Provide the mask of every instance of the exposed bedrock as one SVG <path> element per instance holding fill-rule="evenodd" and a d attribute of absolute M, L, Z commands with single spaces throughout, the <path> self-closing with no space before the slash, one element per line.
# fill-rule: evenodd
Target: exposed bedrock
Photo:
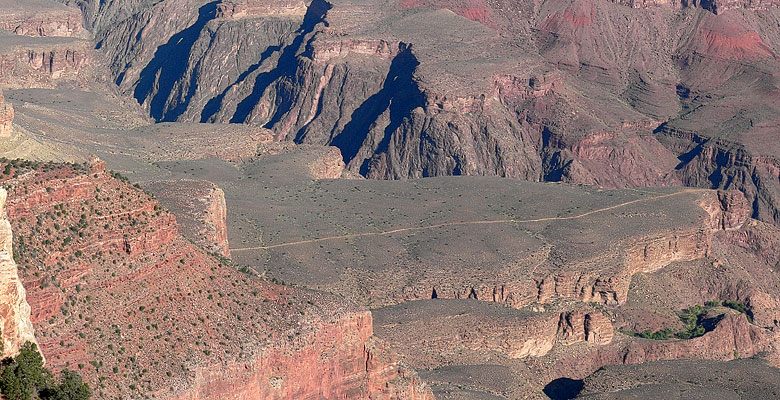
<path fill-rule="evenodd" d="M 7 212 L 18 233 L 15 243 L 23 268 L 20 279 L 31 288 L 27 294 L 33 309 L 31 320 L 40 336 L 39 343 L 49 365 L 54 371 L 83 363 L 80 373 L 93 387 L 100 387 L 100 367 L 128 371 L 128 375 L 117 374 L 118 384 L 101 388 L 103 396 L 137 398 L 208 400 L 231 398 L 264 398 L 275 399 L 319 397 L 353 399 L 433 399 L 429 388 L 380 341 L 373 337 L 372 316 L 336 296 L 272 284 L 229 267 L 180 236 L 175 219 L 150 196 L 104 171 L 104 164 L 96 159 L 92 164 L 75 166 L 47 164 L 45 168 L 29 170 L 3 182 L 12 188 Z M 23 333 L 7 319 L 3 319 L 3 339 L 8 351 L 16 342 L 9 337 Z M 156 371 L 146 367 L 164 363 L 166 368 Z M 0 243 L 10 249 L 10 235 Z M 137 386 L 139 374 L 143 374 L 143 387 Z M 205 185 L 207 192 L 214 192 L 213 186 Z M 168 340 L 157 336 L 158 328 Z M 1 319 L 13 313 L 3 311 Z M 7 304 L 16 304 L 12 297 Z"/>
<path fill-rule="evenodd" d="M 446 359 L 447 355 L 465 351 L 464 360 L 488 353 L 497 353 L 512 359 L 543 357 L 555 348 L 562 346 L 570 346 L 581 343 L 588 347 L 608 345 L 615 335 L 610 319 L 599 310 L 580 304 L 566 303 L 545 307 L 539 305 L 519 310 L 500 305 L 472 300 L 452 300 L 436 299 L 409 302 L 394 306 L 372 310 L 377 326 L 377 335 L 393 344 L 397 350 L 407 345 L 411 347 L 400 352 L 418 368 L 431 366 Z"/>
<path fill-rule="evenodd" d="M 295 342 L 266 349 L 258 359 L 248 363 L 235 363 L 215 369 L 203 369 L 198 371 L 193 389 L 181 394 L 159 397 L 174 400 L 215 400 L 229 398 L 250 398 L 279 399 L 321 397 L 327 398 L 401 400 L 433 400 L 432 394 L 415 372 L 399 363 L 396 356 L 383 343 L 372 336 L 371 316 L 369 312 L 361 312 L 344 316 L 319 328 L 316 333 L 306 337 L 295 338 Z"/>
<path fill-rule="evenodd" d="M 0 50 L 0 82 L 4 87 L 17 88 L 51 88 L 62 82 L 81 83 L 85 78 L 86 72 L 93 56 L 92 46 L 89 41 L 77 39 L 63 38 L 50 41 L 46 38 L 24 38 L 20 39 L 7 38 L 12 45 Z"/>
<path fill-rule="evenodd" d="M 491 285 L 454 288 L 448 286 L 437 286 L 433 290 L 437 298 L 468 298 L 506 303 L 516 307 L 521 307 L 533 302 L 547 303 L 559 299 L 574 299 L 586 302 L 594 302 L 615 306 L 625 303 L 632 277 L 635 273 L 647 273 L 656 271 L 674 262 L 695 260 L 707 256 L 710 247 L 711 233 L 707 230 L 693 229 L 685 232 L 671 232 L 666 236 L 639 240 L 625 249 L 620 264 L 608 269 L 594 271 L 587 268 L 571 268 L 565 271 L 557 271 L 529 282 L 509 282 L 495 286 Z"/>
<path fill-rule="evenodd" d="M 712 331 L 694 339 L 665 341 L 621 337 L 608 344 L 600 346 L 570 347 L 549 353 L 547 357 L 527 359 L 529 367 L 538 369 L 540 377 L 548 382 L 561 377 L 580 379 L 592 373 L 604 365 L 633 364 L 663 360 L 687 359 L 691 358 L 724 361 L 732 360 L 736 357 L 749 357 L 773 349 L 772 336 L 760 328 L 749 323 L 745 315 L 731 314 L 722 317 Z"/>
<path fill-rule="evenodd" d="M 23 0 L 7 0 L 0 4 L 0 30 L 23 36 L 42 37 L 69 37 L 80 36 L 84 31 L 82 25 L 82 15 L 78 8 L 72 7 L 65 7 L 54 2 L 42 1 L 29 4 Z"/>
<path fill-rule="evenodd" d="M 162 206 L 166 208 L 176 215 L 183 235 L 210 252 L 217 253 L 226 257 L 230 257 L 227 234 L 226 220 L 227 210 L 224 191 L 209 181 L 183 180 L 166 180 L 144 183 L 143 187 L 153 193 Z"/>
<path fill-rule="evenodd" d="M 303 14 L 295 1 L 279 5 L 278 12 L 263 11 L 263 7 L 238 3 L 179 2 L 177 7 L 191 10 L 180 18 L 161 20 L 173 7 L 171 0 L 158 3 L 112 25 L 100 24 L 94 29 L 120 89 L 133 95 L 159 121 L 239 122 L 266 126 L 274 131 L 277 139 L 338 146 L 349 169 L 372 178 L 403 178 L 442 175 L 500 175 L 536 181 L 557 176 L 559 180 L 619 187 L 630 185 L 668 183 L 663 170 L 671 156 L 649 136 L 637 132 L 651 130 L 647 121 L 640 122 L 641 128 L 609 122 L 610 127 L 600 127 L 609 138 L 594 140 L 558 140 L 567 146 L 546 151 L 541 132 L 552 123 L 548 117 L 563 112 L 556 103 L 570 102 L 554 88 L 563 86 L 561 77 L 546 71 L 518 76 L 499 70 L 486 76 L 479 89 L 461 93 L 434 86 L 420 78 L 420 53 L 427 57 L 429 50 L 417 50 L 416 43 L 389 37 L 349 37 L 338 33 L 351 27 L 332 26 L 328 18 L 331 8 L 340 7 L 339 13 L 351 12 L 348 6 L 317 1 L 310 3 Z M 646 76 L 631 96 L 635 99 L 653 98 L 657 91 Z M 565 170 L 571 156 L 583 167 L 581 173 Z M 99 14 L 108 15 L 119 7 L 106 5 Z M 556 162 L 548 160 L 559 150 L 564 160 Z M 669 101 L 655 99 L 649 102 L 668 105 Z"/>
<path fill-rule="evenodd" d="M 7 197 L 6 189 L 0 189 L 0 330 L 0 340 L 2 340 L 2 357 L 12 356 L 16 354 L 24 343 L 28 341 L 37 344 L 31 319 L 31 309 L 26 297 L 26 292 L 18 273 L 18 267 L 14 259 L 12 244 L 13 243 L 11 226 L 6 216 L 5 206 Z"/>
<path fill-rule="evenodd" d="M 712 139 L 698 136 L 694 133 L 668 128 L 661 133 L 660 140 L 674 151 L 680 154 L 680 162 L 675 171 L 682 183 L 688 186 L 738 190 L 744 194 L 751 206 L 751 217 L 776 224 L 780 223 L 780 162 L 777 157 L 756 155 L 740 144 L 726 140 Z"/>

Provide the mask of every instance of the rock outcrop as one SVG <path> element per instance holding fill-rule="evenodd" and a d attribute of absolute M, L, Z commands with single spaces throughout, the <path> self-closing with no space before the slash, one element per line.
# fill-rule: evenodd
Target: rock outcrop
<path fill-rule="evenodd" d="M 345 166 L 339 149 L 334 147 L 328 147 L 322 156 L 316 159 L 309 164 L 309 168 L 312 176 L 316 179 L 336 179 L 342 177 L 345 171 Z"/>
<path fill-rule="evenodd" d="M 272 284 L 224 264 L 180 236 L 175 218 L 147 194 L 105 171 L 102 162 L 87 164 L 41 164 L 14 161 L 3 183 L 11 188 L 12 198 L 7 207 L 10 222 L 15 225 L 17 256 L 25 266 L 20 279 L 29 287 L 28 298 L 35 311 L 31 318 L 49 367 L 56 371 L 74 365 L 84 365 L 79 373 L 105 396 L 148 397 L 160 399 L 192 399 L 322 397 L 432 400 L 429 389 L 373 336 L 371 315 L 336 296 Z M 100 386 L 100 376 L 115 368 L 116 385 Z M 202 185 L 212 196 L 216 191 L 213 185 Z"/>
<path fill-rule="evenodd" d="M 1 89 L 0 91 L 0 136 L 5 138 L 10 137 L 13 129 L 14 111 L 13 107 L 10 103 L 6 103 Z"/>
<path fill-rule="evenodd" d="M 63 82 L 82 84 L 87 78 L 85 77 L 93 56 L 92 44 L 87 40 L 67 38 L 37 38 L 15 37 L 3 36 L 2 40 L 9 46 L 0 47 L 0 84 L 9 88 L 49 88 Z"/>
<path fill-rule="evenodd" d="M 37 344 L 31 319 L 31 309 L 26 297 L 26 292 L 18 273 L 18 266 L 14 260 L 13 249 L 13 243 L 11 226 L 6 216 L 5 207 L 7 196 L 6 190 L 0 188 L 0 330 L 0 340 L 2 340 L 2 357 L 12 356 L 16 354 L 24 343 L 28 341 Z"/>
<path fill-rule="evenodd" d="M 191 180 L 167 180 L 144 183 L 144 187 L 155 195 L 161 205 L 175 214 L 183 235 L 208 251 L 216 253 L 226 257 L 230 257 L 226 223 L 227 209 L 224 192 L 211 182 Z"/>
<path fill-rule="evenodd" d="M 561 341 L 565 344 L 571 344 L 583 341 L 595 345 L 604 345 L 609 343 L 612 339 L 614 334 L 614 330 L 612 325 L 608 318 L 598 311 L 589 311 L 578 310 L 574 311 L 562 313 L 558 327 L 558 334 Z"/>
<path fill-rule="evenodd" d="M 80 11 L 76 8 L 62 6 L 53 1 L 36 1 L 30 2 L 22 0 L 11 0 L 0 3 L 0 31 L 6 31 L 17 35 L 37 37 L 71 37 L 78 36 L 84 32 L 82 25 L 82 16 Z"/>

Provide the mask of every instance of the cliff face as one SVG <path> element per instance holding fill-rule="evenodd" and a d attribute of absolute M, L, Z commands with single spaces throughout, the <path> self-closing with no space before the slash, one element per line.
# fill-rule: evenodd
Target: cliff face
<path fill-rule="evenodd" d="M 14 195 L 7 207 L 10 222 L 15 225 L 17 257 L 25 267 L 20 278 L 30 289 L 28 293 L 33 312 L 30 318 L 39 333 L 40 348 L 53 370 L 81 364 L 80 374 L 106 397 L 176 399 L 215 399 L 257 397 L 284 398 L 303 396 L 348 398 L 431 399 L 429 390 L 372 336 L 371 315 L 334 296 L 276 285 L 223 264 L 180 236 L 175 218 L 145 193 L 105 172 L 103 163 L 97 160 L 88 165 L 14 163 L 4 181 Z M 101 386 L 98 378 L 116 367 L 116 385 Z M 4 338 L 16 332 L 5 319 Z M 212 212 L 214 207 L 204 204 L 199 211 Z M 212 194 L 217 193 L 212 184 L 207 186 Z"/>
<path fill-rule="evenodd" d="M 77 8 L 65 7 L 54 3 L 40 2 L 30 5 L 23 1 L 11 1 L 9 6 L 8 2 L 0 6 L 1 13 L 0 18 L 0 30 L 9 32 L 18 35 L 37 37 L 49 37 L 53 36 L 64 37 L 71 37 L 78 36 L 83 32 L 81 12 Z"/>
<path fill-rule="evenodd" d="M 345 316 L 334 322 L 321 327 L 317 334 L 307 337 L 296 338 L 295 343 L 268 349 L 256 360 L 250 363 L 226 366 L 216 370 L 200 370 L 195 379 L 197 383 L 193 390 L 168 398 L 178 400 L 198 400 L 236 398 L 288 399 L 293 398 L 334 398 L 357 399 L 369 398 L 384 399 L 434 400 L 431 391 L 418 379 L 413 371 L 400 365 L 386 346 L 372 338 L 372 323 L 370 313 L 364 312 Z"/>
<path fill-rule="evenodd" d="M 93 55 L 92 46 L 89 41 L 77 39 L 53 40 L 34 38 L 20 38 L 6 38 L 11 45 L 0 50 L 0 83 L 9 88 L 24 88 L 37 87 L 48 88 L 53 87 L 62 82 L 83 83 Z"/>
<path fill-rule="evenodd" d="M 701 152 L 688 154 L 699 140 L 744 131 L 733 143 L 751 142 L 753 131 L 775 127 L 774 112 L 746 114 L 743 109 L 774 108 L 768 91 L 749 89 L 759 87 L 774 88 L 779 69 L 775 60 L 780 41 L 772 32 L 777 10 L 775 2 L 591 1 L 498 2 L 404 1 L 393 4 L 356 4 L 346 1 L 202 1 L 186 0 L 103 2 L 92 0 L 62 0 L 82 8 L 87 26 L 100 44 L 98 54 L 122 92 L 135 98 L 156 121 L 227 122 L 260 125 L 273 131 L 274 140 L 338 146 L 346 169 L 367 177 L 392 179 L 444 175 L 499 175 L 535 181 L 560 181 L 614 187 L 685 185 L 743 190 L 754 205 L 754 216 L 775 222 L 777 197 L 770 173 L 773 158 L 747 151 L 753 166 L 735 170 L 722 161 L 741 157 L 710 141 Z M 680 139 L 684 144 L 671 144 L 669 127 L 680 121 L 699 136 Z M 730 126 L 711 126 L 719 109 L 735 117 Z M 734 98 L 766 98 L 747 108 Z"/>
<path fill-rule="evenodd" d="M 676 172 L 683 184 L 690 186 L 738 190 L 744 194 L 750 205 L 752 217 L 777 224 L 780 220 L 780 180 L 780 161 L 776 156 L 756 154 L 739 143 L 725 139 L 712 140 L 689 131 L 666 127 L 661 134 L 661 141 L 675 152 L 681 154 L 683 161 Z"/>
<path fill-rule="evenodd" d="M 0 300 L 0 329 L 2 329 L 0 339 L 3 345 L 2 357 L 12 356 L 16 354 L 24 343 L 29 341 L 37 344 L 30 315 L 31 309 L 26 298 L 26 293 L 18 274 L 18 268 L 13 255 L 13 243 L 11 227 L 5 213 L 5 206 L 7 195 L 6 189 L 0 189 Z"/>
<path fill-rule="evenodd" d="M 215 252 L 226 257 L 230 257 L 226 222 L 227 210 L 224 192 L 211 182 L 190 180 L 170 180 L 166 181 L 158 181 L 145 184 L 145 188 L 153 192 L 162 205 L 178 216 L 178 221 L 183 235 L 210 252 Z"/>

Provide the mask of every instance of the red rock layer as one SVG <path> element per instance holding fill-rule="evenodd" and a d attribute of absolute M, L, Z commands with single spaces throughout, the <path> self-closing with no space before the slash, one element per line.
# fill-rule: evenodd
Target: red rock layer
<path fill-rule="evenodd" d="M 387 347 L 371 339 L 372 333 L 371 313 L 364 312 L 345 316 L 337 322 L 323 325 L 316 335 L 298 339 L 295 343 L 304 343 L 303 347 L 285 346 L 268 349 L 254 362 L 226 366 L 219 370 L 204 370 L 197 373 L 195 389 L 169 398 L 173 400 L 204 400 L 261 398 L 266 399 L 328 398 L 337 399 L 405 399 L 412 400 L 433 399 L 432 394 L 411 371 L 399 366 Z"/>
<path fill-rule="evenodd" d="M 12 189 L 7 213 L 18 234 L 15 242 L 23 282 L 27 287 L 40 346 L 52 369 L 77 368 L 93 387 L 97 398 L 223 399 L 313 397 L 340 398 L 431 399 L 430 391 L 372 340 L 371 316 L 333 296 L 274 285 L 220 263 L 179 235 L 174 217 L 160 207 L 150 196 L 102 169 L 102 163 L 66 166 L 15 161 L 1 180 Z"/>

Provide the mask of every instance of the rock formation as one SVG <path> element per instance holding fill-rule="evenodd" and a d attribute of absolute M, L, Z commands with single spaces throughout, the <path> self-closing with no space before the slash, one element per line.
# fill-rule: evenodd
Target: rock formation
<path fill-rule="evenodd" d="M 776 87 L 778 38 L 770 33 L 774 25 L 760 15 L 777 13 L 777 2 L 721 1 L 699 2 L 659 1 L 544 1 L 542 5 L 520 2 L 402 1 L 392 5 L 343 1 L 227 1 L 205 4 L 184 0 L 116 2 L 104 3 L 93 0 L 61 0 L 82 7 L 87 25 L 101 45 L 100 55 L 121 91 L 137 100 L 156 121 L 239 122 L 271 129 L 275 140 L 340 147 L 346 169 L 370 178 L 409 178 L 442 175 L 497 175 L 536 181 L 545 180 L 623 187 L 681 184 L 743 191 L 761 220 L 776 221 L 780 189 L 770 178 L 778 165 L 776 149 L 747 147 L 777 124 L 770 90 L 755 91 L 751 87 Z M 713 125 L 713 113 L 730 113 L 732 126 Z M 773 112 L 741 112 L 769 107 Z M 441 26 L 459 28 L 443 32 Z"/>
<path fill-rule="evenodd" d="M 10 137 L 13 129 L 14 111 L 13 107 L 10 103 L 6 103 L 1 89 L 0 92 L 0 137 Z"/>
<path fill-rule="evenodd" d="M 26 297 L 26 293 L 18 274 L 18 266 L 14 260 L 13 249 L 13 243 L 11 226 L 6 216 L 5 208 L 7 193 L 5 189 L 0 188 L 0 300 L 0 324 L 2 345 L 2 357 L 12 356 L 16 354 L 24 343 L 28 341 L 37 344 L 31 319 L 31 309 Z"/>
<path fill-rule="evenodd" d="M 86 40 L 74 39 L 57 40 L 52 42 L 38 38 L 6 37 L 6 43 L 11 45 L 0 47 L 0 82 L 4 87 L 15 88 L 41 87 L 46 88 L 55 86 L 58 82 L 72 82 L 79 83 L 83 81 L 85 72 L 91 63 L 92 51 L 90 42 Z"/>
<path fill-rule="evenodd" d="M 429 388 L 373 335 L 372 316 L 336 296 L 272 284 L 222 263 L 180 236 L 175 218 L 151 197 L 102 169 L 102 163 L 68 165 L 15 162 L 10 168 L 14 177 L 3 181 L 14 194 L 7 207 L 10 222 L 15 225 L 17 254 L 26 267 L 20 278 L 30 289 L 27 296 L 34 310 L 31 317 L 50 368 L 56 371 L 82 363 L 81 375 L 105 396 L 123 396 L 197 400 L 252 397 L 285 398 L 289 396 L 432 400 Z M 99 377 L 116 367 L 116 385 L 99 386 Z M 202 185 L 211 196 L 218 192 L 212 185 Z M 16 331 L 6 328 L 3 335 Z"/>
<path fill-rule="evenodd" d="M 78 8 L 65 7 L 53 1 L 41 1 L 7 0 L 0 4 L 0 31 L 6 31 L 17 35 L 37 37 L 72 37 L 77 36 L 84 32 L 82 25 L 82 16 Z"/>
<path fill-rule="evenodd" d="M 223 191 L 211 182 L 191 180 L 169 180 L 145 183 L 144 187 L 153 193 L 162 206 L 172 211 L 176 216 L 183 235 L 210 252 L 216 253 L 226 257 L 230 257 L 226 222 L 227 208 Z"/>

